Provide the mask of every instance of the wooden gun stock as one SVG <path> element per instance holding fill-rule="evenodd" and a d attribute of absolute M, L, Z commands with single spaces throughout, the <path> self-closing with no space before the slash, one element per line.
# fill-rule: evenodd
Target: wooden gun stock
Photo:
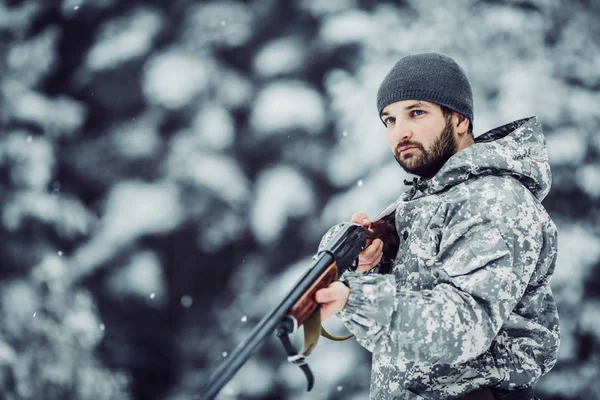
<path fill-rule="evenodd" d="M 328 287 L 330 283 L 331 283 L 338 279 L 338 270 L 336 262 L 332 262 L 321 274 L 309 288 L 302 295 L 298 301 L 292 306 L 288 315 L 297 321 L 298 326 L 302 325 L 312 314 L 319 306 L 315 299 L 315 293 L 320 289 Z"/>

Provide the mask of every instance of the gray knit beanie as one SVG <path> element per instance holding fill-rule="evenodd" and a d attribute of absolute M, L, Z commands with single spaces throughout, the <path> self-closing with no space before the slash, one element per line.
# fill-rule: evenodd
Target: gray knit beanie
<path fill-rule="evenodd" d="M 377 94 L 377 106 L 380 117 L 384 108 L 388 105 L 401 100 L 420 100 L 429 101 L 444 106 L 465 116 L 473 123 L 473 98 L 470 83 L 464 71 L 451 57 L 438 53 L 423 53 L 410 55 L 401 58 L 383 80 Z"/>

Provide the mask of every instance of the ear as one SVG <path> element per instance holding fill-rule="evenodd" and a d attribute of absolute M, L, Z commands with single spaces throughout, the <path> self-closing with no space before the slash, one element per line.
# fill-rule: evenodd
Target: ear
<path fill-rule="evenodd" d="M 468 132 L 468 127 L 469 129 L 470 122 L 468 118 L 460 114 L 456 113 L 454 113 L 453 119 L 455 119 L 456 132 L 459 136 L 463 136 L 464 135 Z"/>

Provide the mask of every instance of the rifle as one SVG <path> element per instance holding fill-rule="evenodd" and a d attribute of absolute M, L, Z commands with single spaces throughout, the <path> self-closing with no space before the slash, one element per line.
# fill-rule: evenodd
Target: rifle
<path fill-rule="evenodd" d="M 305 374 L 308 384 L 307 391 L 311 390 L 314 384 L 314 377 L 305 359 L 315 347 L 320 335 L 333 340 L 346 340 L 354 335 L 348 335 L 339 337 L 331 335 L 321 326 L 319 305 L 314 298 L 316 291 L 327 286 L 341 276 L 345 270 L 355 268 L 359 253 L 376 238 L 384 239 L 383 255 L 380 270 L 390 269 L 398 251 L 399 239 L 395 227 L 395 202 L 376 217 L 369 229 L 364 229 L 361 225 L 352 223 L 341 225 L 321 251 L 314 256 L 311 264 L 280 303 L 259 322 L 244 341 L 237 346 L 230 355 L 217 369 L 212 375 L 207 385 L 193 398 L 201 400 L 212 400 L 224 386 L 250 357 L 255 348 L 275 330 L 288 354 L 288 361 L 298 365 Z M 303 324 L 305 337 L 303 351 L 297 352 L 290 343 L 289 335 L 297 330 Z"/>

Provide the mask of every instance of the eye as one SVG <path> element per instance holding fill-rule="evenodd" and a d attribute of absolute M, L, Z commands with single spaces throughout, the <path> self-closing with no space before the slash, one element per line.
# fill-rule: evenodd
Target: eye
<path fill-rule="evenodd" d="M 423 110 L 417 110 L 419 109 L 411 111 L 411 116 L 420 116 L 425 114 L 425 111 Z M 417 113 L 419 114 L 416 114 Z"/>
<path fill-rule="evenodd" d="M 384 122 L 386 126 L 390 126 L 389 125 L 394 123 L 396 119 L 393 117 L 386 117 L 388 118 L 384 119 Z"/>

